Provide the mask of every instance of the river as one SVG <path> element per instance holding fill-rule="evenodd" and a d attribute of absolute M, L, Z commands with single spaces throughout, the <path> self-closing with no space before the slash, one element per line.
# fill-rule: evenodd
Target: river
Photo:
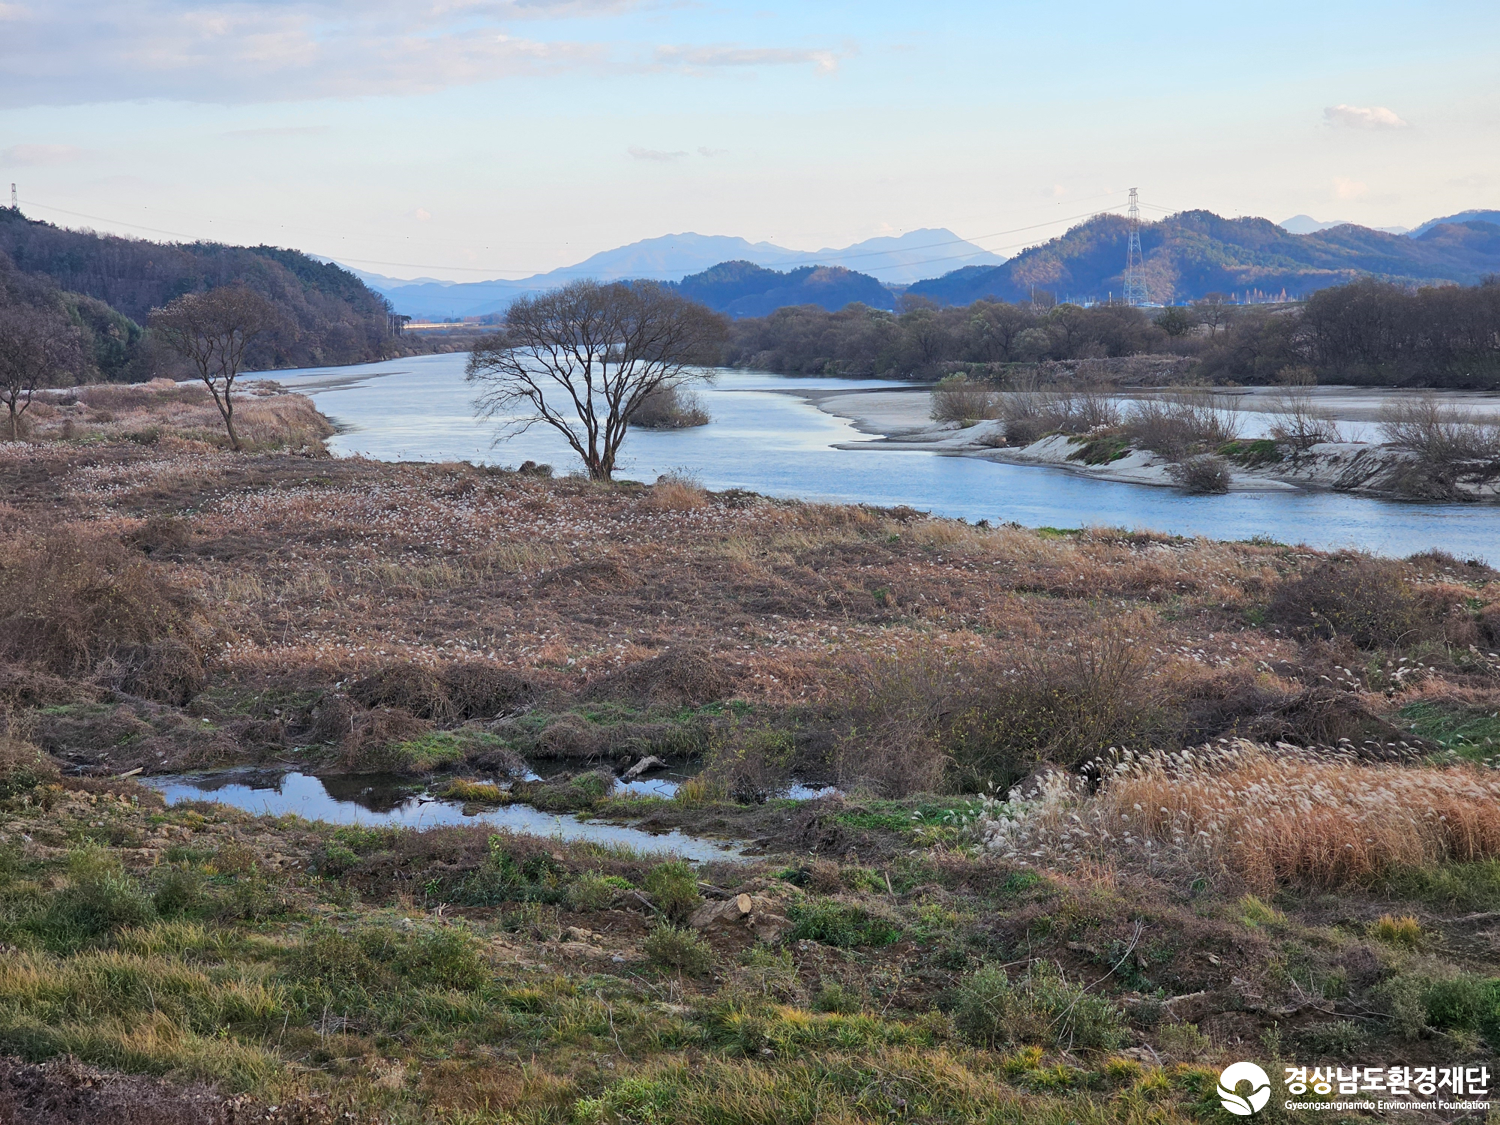
<path fill-rule="evenodd" d="M 950 517 L 1055 527 L 1109 526 L 1229 540 L 1264 538 L 1323 549 L 1356 548 L 1394 557 L 1439 548 L 1458 557 L 1500 562 L 1500 505 L 1391 502 L 1343 493 L 1282 491 L 1192 497 L 1171 489 L 1083 478 L 1062 470 L 880 446 L 869 449 L 836 448 L 873 441 L 848 421 L 825 413 L 790 391 L 901 387 L 900 383 L 828 378 L 796 378 L 726 369 L 697 391 L 713 420 L 706 426 L 680 431 L 632 431 L 626 439 L 618 475 L 647 482 L 667 471 L 687 473 L 712 490 L 741 488 L 772 496 L 890 506 L 905 505 Z M 328 443 L 335 453 L 395 461 L 466 461 L 514 467 L 529 459 L 570 472 L 577 460 L 560 437 L 544 426 L 493 444 L 493 425 L 476 421 L 464 376 L 465 354 L 446 354 L 357 366 L 264 373 L 286 387 L 308 394 L 342 431 Z"/>

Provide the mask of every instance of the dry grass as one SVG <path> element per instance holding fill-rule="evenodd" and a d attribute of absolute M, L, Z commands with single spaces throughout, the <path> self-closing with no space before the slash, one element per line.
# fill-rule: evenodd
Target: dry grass
<path fill-rule="evenodd" d="M 109 384 L 91 385 L 38 400 L 28 437 L 34 441 L 128 441 L 145 446 L 162 446 L 172 450 L 222 448 L 228 446 L 222 419 L 205 386 L 158 379 L 142 384 Z M 267 383 L 241 384 L 234 397 L 236 426 L 245 451 L 274 450 L 324 455 L 323 439 L 333 435 L 333 427 L 306 396 L 285 393 Z"/>
<path fill-rule="evenodd" d="M 982 829 L 991 848 L 1014 856 L 1125 855 L 1227 875 L 1262 893 L 1284 883 L 1342 887 L 1406 869 L 1500 857 L 1500 775 L 1474 767 L 1428 768 L 1362 764 L 1347 758 L 1241 741 L 1172 754 L 1123 755 L 1110 767 L 1097 794 L 1090 796 L 1060 775 L 1053 775 L 1030 803 L 995 810 Z"/>

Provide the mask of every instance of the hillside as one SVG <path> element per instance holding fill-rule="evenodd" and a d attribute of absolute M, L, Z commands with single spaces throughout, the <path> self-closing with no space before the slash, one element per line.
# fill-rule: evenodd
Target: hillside
<path fill-rule="evenodd" d="M 15 270 L 70 296 L 60 299 L 89 302 L 94 320 L 109 321 L 104 309 L 122 318 L 114 328 L 132 348 L 150 311 L 181 294 L 238 282 L 264 295 L 281 311 L 287 330 L 256 343 L 248 359 L 252 368 L 277 368 L 361 362 L 382 359 L 388 345 L 388 308 L 383 298 L 346 270 L 296 251 L 266 246 L 236 247 L 214 243 L 166 244 L 67 229 L 26 217 L 20 211 L 0 207 L 0 252 L 14 264 Z M 136 360 L 132 354 L 105 371 L 107 376 Z"/>
<path fill-rule="evenodd" d="M 745 260 L 719 263 L 705 271 L 685 278 L 675 286 L 682 294 L 736 318 L 764 316 L 782 307 L 812 305 L 834 312 L 852 303 L 861 303 L 873 308 L 894 309 L 892 292 L 871 276 L 844 268 L 806 266 L 786 272 L 763 268 Z"/>
<path fill-rule="evenodd" d="M 1177 303 L 1202 297 L 1210 292 L 1241 293 L 1251 290 L 1297 297 L 1364 276 L 1405 283 L 1473 283 L 1500 269 L 1500 227 L 1483 222 L 1441 224 L 1414 238 L 1347 225 L 1299 236 L 1261 218 L 1226 219 L 1205 211 L 1190 211 L 1141 227 L 1150 294 L 1156 303 Z M 987 297 L 1021 301 L 1038 288 L 1060 297 L 1104 299 L 1122 292 L 1129 222 L 1119 215 L 1101 215 L 996 267 L 969 267 L 911 286 L 908 292 L 945 304 L 964 304 Z"/>
<path fill-rule="evenodd" d="M 1430 220 L 1416 227 L 1411 233 L 1411 237 L 1419 237 L 1434 227 L 1445 224 L 1479 222 L 1500 225 L 1500 211 L 1494 210 L 1469 210 L 1454 215 Z"/>

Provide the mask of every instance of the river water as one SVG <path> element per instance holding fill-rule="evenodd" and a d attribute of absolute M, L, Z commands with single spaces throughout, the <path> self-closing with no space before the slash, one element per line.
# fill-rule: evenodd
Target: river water
<path fill-rule="evenodd" d="M 724 371 L 697 392 L 713 421 L 706 426 L 680 431 L 632 431 L 626 440 L 618 476 L 647 481 L 666 471 L 686 472 L 714 491 L 738 487 L 771 496 L 910 507 L 968 520 L 1066 528 L 1107 526 L 1227 540 L 1262 538 L 1325 549 L 1354 548 L 1397 557 L 1437 548 L 1459 557 L 1500 562 L 1500 506 L 1489 504 L 1416 504 L 1329 492 L 1238 492 L 1220 496 L 1189 496 L 1171 489 L 1084 478 L 1062 470 L 879 446 L 867 450 L 834 448 L 874 440 L 847 421 L 824 413 L 787 390 L 862 389 L 906 384 L 827 378 L 794 378 L 754 372 Z M 344 428 L 329 444 L 335 453 L 385 460 L 456 461 L 515 466 L 530 459 L 570 472 L 577 460 L 560 437 L 544 426 L 494 444 L 493 425 L 474 419 L 471 387 L 464 382 L 465 354 L 447 354 L 350 367 L 271 372 L 266 376 L 314 398 L 320 410 Z"/>
<path fill-rule="evenodd" d="M 732 845 L 686 835 L 681 832 L 651 833 L 639 828 L 547 813 L 520 803 L 493 808 L 467 806 L 383 777 L 344 776 L 320 778 L 296 772 L 276 773 L 236 769 L 213 774 L 146 777 L 141 782 L 160 791 L 169 806 L 186 801 L 214 801 L 260 815 L 280 816 L 289 814 L 327 823 L 423 829 L 449 825 L 487 825 L 496 829 L 568 841 L 581 840 L 653 854 L 673 855 L 699 862 L 735 858 L 740 850 Z M 646 782 L 627 788 L 633 793 L 669 796 L 671 791 L 657 793 Z"/>

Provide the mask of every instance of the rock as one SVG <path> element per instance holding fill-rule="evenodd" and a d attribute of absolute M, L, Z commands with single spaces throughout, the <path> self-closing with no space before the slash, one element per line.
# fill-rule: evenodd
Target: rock
<path fill-rule="evenodd" d="M 705 932 L 729 932 L 746 928 L 759 940 L 767 942 L 775 941 L 791 926 L 788 918 L 774 912 L 774 903 L 742 892 L 722 902 L 709 902 L 698 908 L 688 921 L 693 929 Z"/>
<path fill-rule="evenodd" d="M 565 932 L 570 940 L 576 942 L 596 942 L 598 939 L 598 935 L 588 930 L 575 926 L 567 926 Z"/>
<path fill-rule="evenodd" d="M 667 763 L 658 757 L 652 756 L 647 756 L 624 772 L 621 777 L 622 781 L 628 782 L 636 779 L 646 772 L 656 769 L 663 769 L 667 767 Z"/>

